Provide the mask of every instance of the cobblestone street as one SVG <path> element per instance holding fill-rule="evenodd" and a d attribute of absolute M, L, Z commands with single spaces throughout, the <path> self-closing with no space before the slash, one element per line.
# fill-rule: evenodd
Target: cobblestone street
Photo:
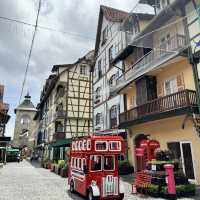
<path fill-rule="evenodd" d="M 82 200 L 84 199 L 77 194 L 71 195 L 68 190 L 67 184 L 67 180 L 53 173 L 49 172 L 49 170 L 43 169 L 36 165 L 31 165 L 28 161 L 24 161 L 20 163 L 9 163 L 0 170 L 0 200 L 59 200 Z M 137 200 L 146 199 L 146 197 L 133 196 L 130 191 L 131 190 L 130 184 L 125 183 L 126 193 L 125 200 Z M 152 197 L 147 199 L 152 200 Z M 199 199 L 198 197 L 195 199 Z"/>

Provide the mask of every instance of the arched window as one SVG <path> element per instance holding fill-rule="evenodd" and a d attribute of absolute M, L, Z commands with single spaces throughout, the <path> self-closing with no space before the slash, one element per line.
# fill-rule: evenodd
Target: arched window
<path fill-rule="evenodd" d="M 29 125 L 30 121 L 30 117 L 28 115 L 24 115 L 22 116 L 20 121 L 22 125 Z"/>
<path fill-rule="evenodd" d="M 114 86 L 115 85 L 116 75 L 117 74 L 113 74 L 110 78 L 109 83 L 110 86 Z"/>
<path fill-rule="evenodd" d="M 101 113 L 97 113 L 96 116 L 96 125 L 102 124 L 101 123 L 101 118 L 102 114 Z"/>
<path fill-rule="evenodd" d="M 111 107 L 110 112 L 110 124 L 111 128 L 113 128 L 117 126 L 117 105 L 115 105 Z"/>
<path fill-rule="evenodd" d="M 56 96 L 59 97 L 63 97 L 64 95 L 64 86 L 60 85 L 57 86 Z"/>
<path fill-rule="evenodd" d="M 101 87 L 98 87 L 96 90 L 96 99 L 100 99 Z"/>

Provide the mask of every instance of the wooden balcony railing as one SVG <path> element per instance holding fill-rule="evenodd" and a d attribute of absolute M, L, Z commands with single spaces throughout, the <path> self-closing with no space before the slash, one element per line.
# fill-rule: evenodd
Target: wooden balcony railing
<path fill-rule="evenodd" d="M 154 46 L 152 50 L 148 53 L 142 57 L 136 62 L 124 73 L 118 78 L 116 82 L 116 86 L 111 89 L 115 90 L 119 87 L 127 84 L 127 83 L 152 70 L 174 56 L 175 55 L 182 49 L 186 46 L 186 38 L 184 35 L 176 34 L 160 45 L 156 46 Z"/>
<path fill-rule="evenodd" d="M 145 104 L 139 106 L 120 114 L 120 124 L 125 122 L 137 120 L 149 115 L 152 115 L 161 113 L 178 109 L 183 108 L 185 108 L 197 105 L 197 103 L 196 92 L 191 90 L 184 90 L 173 94 L 158 98 L 154 100 L 150 101 Z"/>

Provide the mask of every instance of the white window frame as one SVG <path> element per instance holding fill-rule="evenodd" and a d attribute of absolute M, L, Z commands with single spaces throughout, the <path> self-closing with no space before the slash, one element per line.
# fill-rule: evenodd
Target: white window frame
<path fill-rule="evenodd" d="M 115 156 L 113 155 L 104 155 L 103 160 L 103 170 L 106 171 L 115 171 L 115 166 L 116 168 L 115 163 Z M 108 170 L 104 169 L 105 156 L 108 156 L 113 157 L 114 163 L 114 169 L 112 170 Z"/>
<path fill-rule="evenodd" d="M 121 141 L 109 141 L 109 151 L 111 151 L 118 152 L 122 150 L 122 146 Z M 119 149 L 120 150 L 112 150 L 111 148 L 111 144 L 114 143 L 118 143 Z"/>
<path fill-rule="evenodd" d="M 175 76 L 172 77 L 164 81 L 164 87 L 165 95 L 169 95 L 174 93 L 178 92 L 177 79 L 177 77 Z M 176 86 L 177 87 L 172 89 L 174 90 L 176 91 L 174 92 L 169 91 L 172 93 L 168 94 L 167 94 L 166 87 L 166 83 L 172 81 L 172 80 L 175 81 L 176 85 Z M 171 84 L 170 87 L 170 91 L 172 88 L 171 89 Z"/>
<path fill-rule="evenodd" d="M 89 159 L 90 163 L 89 167 L 91 172 L 96 172 L 104 170 L 103 169 L 103 156 L 101 155 L 90 155 L 90 161 Z M 101 158 L 101 170 L 91 170 L 91 163 L 92 159 L 91 161 L 91 156 L 100 156 Z"/>
<path fill-rule="evenodd" d="M 108 151 L 108 141 L 102 140 L 97 140 L 99 141 L 95 141 L 95 151 L 99 152 Z M 97 150 L 96 147 L 97 143 L 106 143 L 106 149 L 104 150 Z"/>

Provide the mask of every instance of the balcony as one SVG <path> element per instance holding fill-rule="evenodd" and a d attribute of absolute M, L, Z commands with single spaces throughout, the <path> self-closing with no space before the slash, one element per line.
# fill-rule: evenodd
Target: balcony
<path fill-rule="evenodd" d="M 172 117 L 178 115 L 179 115 L 190 112 L 195 112 L 195 108 L 197 104 L 197 101 L 196 92 L 191 90 L 184 90 L 173 94 L 158 98 L 148 102 L 145 104 L 139 106 L 120 114 L 120 128 L 125 128 L 132 125 L 160 119 L 168 117 Z"/>
<path fill-rule="evenodd" d="M 112 90 L 116 90 L 121 88 L 123 87 L 130 82 L 143 75 L 149 72 L 158 68 L 159 68 L 159 66 L 173 58 L 177 56 L 182 52 L 185 47 L 186 49 L 186 41 L 185 36 L 178 34 L 176 34 L 176 35 L 170 38 L 164 43 L 162 45 L 156 46 L 155 46 L 153 50 L 152 50 L 141 58 L 133 65 L 121 76 L 117 79 L 117 81 L 116 86 L 112 88 Z"/>
<path fill-rule="evenodd" d="M 54 118 L 57 119 L 64 119 L 66 114 L 66 111 L 62 110 L 59 110 L 55 113 Z"/>
<path fill-rule="evenodd" d="M 55 132 L 53 136 L 53 139 L 54 141 L 59 140 L 65 139 L 66 136 L 65 132 Z"/>

